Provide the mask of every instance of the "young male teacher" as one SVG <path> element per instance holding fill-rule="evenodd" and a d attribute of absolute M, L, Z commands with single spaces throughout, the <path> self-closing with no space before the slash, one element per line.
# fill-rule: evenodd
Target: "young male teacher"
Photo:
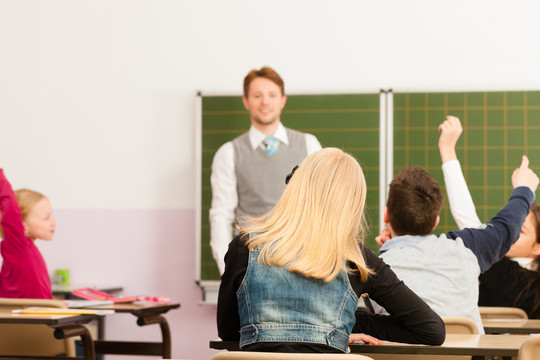
<path fill-rule="evenodd" d="M 233 235 L 232 224 L 245 216 L 258 217 L 271 210 L 278 201 L 285 188 L 285 178 L 295 166 L 300 164 L 305 157 L 321 148 L 319 141 L 313 135 L 300 132 L 284 127 L 280 120 L 281 112 L 287 101 L 284 91 L 284 82 L 277 72 L 268 66 L 250 71 L 244 79 L 244 93 L 242 101 L 250 116 L 251 124 L 249 131 L 222 145 L 216 153 L 213 160 L 211 177 L 212 199 L 209 216 L 210 222 L 210 243 L 213 255 L 221 275 L 224 270 L 224 258 Z"/>

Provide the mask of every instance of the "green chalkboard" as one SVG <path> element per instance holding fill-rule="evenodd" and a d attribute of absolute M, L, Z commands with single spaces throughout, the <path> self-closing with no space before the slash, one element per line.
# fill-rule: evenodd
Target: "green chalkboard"
<path fill-rule="evenodd" d="M 437 180 L 445 193 L 440 157 L 438 149 L 438 125 L 444 120 L 446 115 L 454 115 L 461 119 L 464 130 L 457 145 L 457 152 L 480 219 L 487 222 L 505 204 L 512 190 L 511 177 L 513 170 L 520 165 L 522 154 L 529 156 L 531 168 L 538 173 L 540 169 L 540 91 L 514 91 L 510 92 L 412 93 L 394 93 L 393 109 L 394 125 L 394 173 L 409 165 L 417 165 L 429 171 Z M 457 228 L 449 210 L 447 199 L 441 215 L 441 222 L 435 232 L 440 234 Z"/>
<path fill-rule="evenodd" d="M 364 171 L 368 187 L 367 203 L 368 219 L 372 233 L 378 233 L 379 153 L 379 93 L 365 94 L 289 95 L 286 107 L 282 113 L 281 120 L 286 127 L 313 134 L 317 137 L 323 147 L 337 147 L 354 155 L 359 161 Z M 202 146 L 201 171 L 200 276 L 200 280 L 219 280 L 219 274 L 210 250 L 208 213 L 211 205 L 211 196 L 210 175 L 213 156 L 220 146 L 247 131 L 250 125 L 249 115 L 242 105 L 240 96 L 202 96 L 201 126 Z M 376 247 L 371 236 L 368 244 L 372 249 Z"/>

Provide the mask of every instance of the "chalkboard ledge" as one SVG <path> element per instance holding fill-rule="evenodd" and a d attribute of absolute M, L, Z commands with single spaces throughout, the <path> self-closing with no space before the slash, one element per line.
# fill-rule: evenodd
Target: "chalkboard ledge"
<path fill-rule="evenodd" d="M 209 306 L 213 306 L 217 305 L 218 292 L 220 284 L 220 280 L 201 280 L 196 282 L 203 292 L 203 300 L 198 304 L 200 305 Z"/>

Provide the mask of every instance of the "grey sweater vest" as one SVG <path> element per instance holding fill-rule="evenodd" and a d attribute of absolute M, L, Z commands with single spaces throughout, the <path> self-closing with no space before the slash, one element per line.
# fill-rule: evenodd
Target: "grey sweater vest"
<path fill-rule="evenodd" d="M 270 157 L 261 146 L 252 149 L 248 133 L 243 134 L 232 141 L 234 149 L 235 170 L 237 182 L 238 205 L 236 211 L 236 218 L 240 223 L 242 216 L 258 217 L 270 211 L 279 200 L 285 188 L 285 177 L 290 173 L 294 166 L 299 165 L 307 155 L 305 135 L 300 132 L 286 128 L 289 144 L 280 143 L 276 153 Z"/>

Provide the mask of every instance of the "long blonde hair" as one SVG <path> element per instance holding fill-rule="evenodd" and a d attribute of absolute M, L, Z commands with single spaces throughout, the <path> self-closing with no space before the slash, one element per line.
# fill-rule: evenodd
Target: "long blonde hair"
<path fill-rule="evenodd" d="M 19 189 L 14 191 L 15 196 L 18 204 L 20 208 L 21 212 L 22 221 L 25 222 L 26 218 L 34 206 L 40 201 L 47 197 L 44 195 L 36 191 L 28 189 Z M 2 227 L 0 225 L 0 236 L 2 239 L 4 235 Z M 1 213 L 0 218 L 1 220 Z"/>
<path fill-rule="evenodd" d="M 27 216 L 35 205 L 40 201 L 47 197 L 44 195 L 36 191 L 28 189 L 19 189 L 14 191 L 16 199 L 19 205 L 21 212 L 22 220 L 25 221 Z"/>
<path fill-rule="evenodd" d="M 346 267 L 347 260 L 356 263 L 363 281 L 370 272 L 361 253 L 360 245 L 363 241 L 365 232 L 364 207 L 366 195 L 366 185 L 364 175 L 360 166 L 354 157 L 336 148 L 326 148 L 312 154 L 305 159 L 290 180 L 279 202 L 270 212 L 259 218 L 248 218 L 247 225 L 239 228 L 243 233 L 257 234 L 246 242 L 250 250 L 262 245 L 258 261 L 273 266 L 286 266 L 289 271 L 297 272 L 305 276 L 329 281 L 335 278 L 341 270 L 352 271 Z"/>

